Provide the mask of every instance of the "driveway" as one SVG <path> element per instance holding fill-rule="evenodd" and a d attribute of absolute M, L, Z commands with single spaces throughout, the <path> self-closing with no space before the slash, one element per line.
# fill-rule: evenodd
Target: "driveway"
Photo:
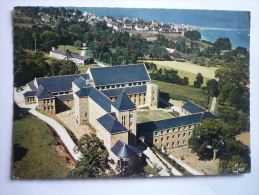
<path fill-rule="evenodd" d="M 74 152 L 74 148 L 76 148 L 76 144 L 73 141 L 64 127 L 56 121 L 36 111 L 36 106 L 35 104 L 25 105 L 23 99 L 23 93 L 27 92 L 26 91 L 26 89 L 22 91 L 18 92 L 17 93 L 15 88 L 14 91 L 14 100 L 20 108 L 28 109 L 30 113 L 39 118 L 48 124 L 54 129 L 61 139 L 68 150 L 75 160 L 79 160 L 81 156 L 81 154 L 80 153 L 76 153 Z"/>

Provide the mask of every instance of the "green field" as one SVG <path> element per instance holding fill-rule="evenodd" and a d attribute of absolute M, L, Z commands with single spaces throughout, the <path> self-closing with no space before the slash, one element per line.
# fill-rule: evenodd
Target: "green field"
<path fill-rule="evenodd" d="M 155 121 L 160 120 L 172 118 L 172 116 L 164 111 L 162 110 L 138 110 L 137 113 L 137 123 L 142 123 L 151 121 Z"/>
<path fill-rule="evenodd" d="M 58 48 L 59 50 L 66 51 L 67 49 L 71 52 L 74 53 L 81 54 L 81 50 L 79 50 L 75 47 L 70 45 L 65 45 L 65 48 L 64 45 L 59 45 Z"/>
<path fill-rule="evenodd" d="M 162 81 L 152 80 L 152 83 L 157 84 L 160 91 L 160 92 L 169 93 L 169 97 L 172 99 L 179 100 L 188 101 L 188 100 L 192 101 L 205 108 L 209 107 L 208 106 L 208 95 L 205 90 L 200 89 L 189 86 L 183 86 L 175 84 L 164 82 Z"/>
<path fill-rule="evenodd" d="M 47 126 L 44 122 L 37 118 L 31 115 L 27 115 L 27 116 L 21 119 L 14 121 L 14 152 L 13 177 L 18 178 L 63 178 L 66 176 L 67 172 L 71 170 L 66 163 L 66 157 L 62 156 L 57 153 L 55 145 L 55 141 L 52 135 Z"/>

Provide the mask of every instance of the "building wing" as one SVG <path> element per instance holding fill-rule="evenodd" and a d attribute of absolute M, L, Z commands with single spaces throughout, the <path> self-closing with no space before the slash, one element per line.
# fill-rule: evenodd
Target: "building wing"
<path fill-rule="evenodd" d="M 197 113 L 206 111 L 207 110 L 194 103 L 190 101 L 187 102 L 181 107 L 190 113 Z"/>

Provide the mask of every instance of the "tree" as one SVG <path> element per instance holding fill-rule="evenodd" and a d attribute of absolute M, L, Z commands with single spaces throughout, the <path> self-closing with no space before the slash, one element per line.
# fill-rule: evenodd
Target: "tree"
<path fill-rule="evenodd" d="M 53 32 L 47 31 L 46 31 L 42 33 L 41 36 L 40 35 L 43 45 L 43 50 L 46 51 L 50 51 L 52 47 L 57 47 L 60 40 L 60 36 L 57 34 Z"/>
<path fill-rule="evenodd" d="M 67 16 L 66 15 L 66 11 L 64 7 L 61 7 L 60 10 L 60 15 L 63 17 Z"/>
<path fill-rule="evenodd" d="M 82 42 L 80 40 L 76 40 L 78 41 L 75 41 L 74 46 L 77 47 L 78 50 L 82 45 Z"/>
<path fill-rule="evenodd" d="M 194 85 L 196 88 L 200 88 L 203 83 L 203 77 L 201 73 L 198 73 L 196 79 L 196 81 L 194 81 Z"/>
<path fill-rule="evenodd" d="M 200 32 L 199 32 L 195 30 L 191 31 L 186 31 L 184 34 L 185 37 L 188 38 L 193 41 L 201 39 L 201 35 Z"/>
<path fill-rule="evenodd" d="M 231 43 L 229 39 L 230 38 L 218 38 L 217 40 L 213 45 L 216 49 L 217 50 L 221 51 L 222 50 L 231 50 Z"/>
<path fill-rule="evenodd" d="M 218 87 L 218 83 L 217 80 L 213 79 L 209 80 L 208 80 L 206 84 L 207 86 L 207 93 L 211 95 L 211 96 L 215 96 L 217 97 L 219 93 Z"/>
<path fill-rule="evenodd" d="M 88 135 L 86 134 L 81 138 L 80 138 L 77 144 L 77 147 L 76 152 L 81 152 L 82 156 L 81 161 L 77 161 L 76 168 L 67 173 L 67 178 L 80 178 L 93 177 L 97 177 L 104 176 L 105 174 L 105 170 L 109 168 L 108 163 L 108 153 L 104 146 L 102 141 L 97 137 L 93 134 Z"/>

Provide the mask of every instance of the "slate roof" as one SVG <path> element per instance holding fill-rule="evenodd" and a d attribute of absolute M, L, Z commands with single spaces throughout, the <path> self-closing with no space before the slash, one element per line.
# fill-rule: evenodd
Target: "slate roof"
<path fill-rule="evenodd" d="M 88 78 L 89 80 L 89 75 L 87 74 L 76 74 L 72 75 L 58 76 L 52 77 L 48 77 L 38 78 L 36 79 L 39 87 L 41 85 L 50 92 L 52 92 L 71 91 L 72 89 L 72 82 L 79 77 L 82 77 L 87 80 Z"/>
<path fill-rule="evenodd" d="M 30 89 L 33 90 L 37 90 L 37 88 L 34 84 L 34 80 L 30 81 L 28 84 L 27 82 L 27 87 L 28 85 Z"/>
<path fill-rule="evenodd" d="M 136 148 L 130 145 L 124 143 L 120 140 L 118 140 L 115 144 L 111 149 L 111 150 L 117 157 L 122 158 L 129 158 L 134 156 L 136 154 L 141 152 Z"/>
<path fill-rule="evenodd" d="M 205 119 L 209 118 L 213 119 L 217 119 L 217 117 L 211 113 L 210 112 L 207 112 L 203 113 L 198 113 L 190 115 L 183 116 L 167 119 L 163 120 L 155 121 L 144 123 L 137 124 L 137 136 L 143 135 L 143 134 L 147 133 L 151 133 L 155 131 L 159 131 L 167 129 L 172 128 L 194 124 L 200 123 L 204 121 Z"/>
<path fill-rule="evenodd" d="M 111 67 L 91 68 L 90 71 L 96 86 L 101 86 L 106 85 L 117 84 L 128 83 L 144 81 L 150 81 L 150 78 L 147 72 L 146 68 L 144 64 L 139 64 L 135 65 L 115 66 Z"/>
<path fill-rule="evenodd" d="M 206 111 L 207 110 L 190 101 L 186 102 L 182 107 L 184 109 L 189 112 L 193 114 L 193 113 L 197 113 Z"/>
<path fill-rule="evenodd" d="M 34 97 L 36 95 L 37 91 L 28 91 L 23 94 L 25 98 L 32 97 Z"/>
<path fill-rule="evenodd" d="M 84 78 L 80 76 L 81 77 L 79 77 L 72 82 L 80 88 L 86 87 L 90 87 L 92 86 L 88 83 L 87 82 Z"/>
<path fill-rule="evenodd" d="M 84 97 L 89 96 L 94 101 L 107 112 L 111 112 L 111 106 L 113 102 L 107 97 L 95 88 L 93 87 L 89 87 L 87 88 L 83 88 L 76 92 L 75 94 L 79 97 Z"/>
<path fill-rule="evenodd" d="M 85 61 L 86 60 L 90 58 L 83 56 L 73 53 L 69 53 L 71 54 L 71 58 L 73 58 Z M 66 55 L 66 51 L 59 50 L 57 49 L 53 49 L 55 50 L 51 50 L 51 52 L 65 56 Z"/>
<path fill-rule="evenodd" d="M 120 122 L 114 119 L 111 115 L 107 114 L 105 114 L 105 115 L 101 117 L 98 119 L 96 120 L 111 134 L 115 134 L 123 132 L 125 132 L 129 131 L 128 129 L 123 126 Z"/>
<path fill-rule="evenodd" d="M 51 94 L 53 93 L 51 93 L 44 88 L 40 85 L 36 94 L 35 95 L 39 100 L 42 99 L 52 99 L 56 97 Z"/>
<path fill-rule="evenodd" d="M 109 89 L 105 90 L 101 90 L 101 92 L 105 94 L 106 96 L 111 97 L 118 97 L 124 90 L 126 94 L 129 95 L 135 94 L 146 93 L 147 85 L 140 85 L 142 86 L 137 86 L 121 88 Z"/>
<path fill-rule="evenodd" d="M 113 102 L 113 106 L 120 111 L 128 110 L 132 110 L 136 109 L 136 107 L 130 99 L 125 92 L 122 92 L 120 96 Z"/>
<path fill-rule="evenodd" d="M 59 95 L 55 96 L 58 100 L 63 101 L 70 100 L 74 100 L 73 94 L 67 94 L 63 95 Z"/>

